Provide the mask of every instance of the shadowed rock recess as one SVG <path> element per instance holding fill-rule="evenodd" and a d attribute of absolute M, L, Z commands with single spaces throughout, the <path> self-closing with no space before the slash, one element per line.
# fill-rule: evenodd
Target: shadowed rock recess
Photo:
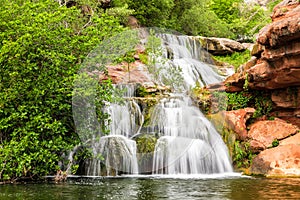
<path fill-rule="evenodd" d="M 247 90 L 254 91 L 260 91 L 265 94 L 270 94 L 270 100 L 272 104 L 272 109 L 270 115 L 272 119 L 265 117 L 258 119 L 247 128 L 242 130 L 242 141 L 249 143 L 251 151 L 257 154 L 252 161 L 249 172 L 251 174 L 259 174 L 267 176 L 300 176 L 300 134 L 299 130 L 300 124 L 300 2 L 297 0 L 284 0 L 275 7 L 271 16 L 272 22 L 260 30 L 256 43 L 251 53 L 253 57 L 249 62 L 240 67 L 239 71 L 228 78 L 220 84 L 210 86 L 214 89 L 224 90 L 227 92 L 239 92 L 244 91 L 246 86 Z M 242 116 L 236 116 L 237 119 Z"/>

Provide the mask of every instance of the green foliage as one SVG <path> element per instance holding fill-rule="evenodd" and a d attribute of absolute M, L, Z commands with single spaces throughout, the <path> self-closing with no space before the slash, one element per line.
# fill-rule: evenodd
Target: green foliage
<path fill-rule="evenodd" d="M 276 147 L 280 144 L 279 143 L 278 139 L 274 139 L 272 142 L 272 147 Z"/>
<path fill-rule="evenodd" d="M 142 86 L 139 86 L 136 90 L 136 96 L 139 97 L 144 97 L 150 94 L 148 93 L 150 92 L 147 92 L 146 88 Z"/>
<path fill-rule="evenodd" d="M 0 131 L 1 135 L 0 146 L 0 161 L 1 165 L 0 174 L 0 180 L 13 179 L 26 176 L 32 178 L 54 173 L 58 168 L 58 162 L 61 155 L 79 141 L 75 132 L 72 115 L 72 95 L 74 75 L 79 68 L 80 64 L 87 54 L 104 38 L 122 30 L 119 22 L 113 18 L 104 14 L 99 17 L 95 14 L 89 19 L 85 18 L 77 7 L 67 8 L 51 0 L 43 1 L 13 1 L 3 0 L 0 9 L 0 72 Z"/>
<path fill-rule="evenodd" d="M 208 10 L 204 12 L 201 9 L 201 7 L 192 7 L 192 9 L 186 11 L 182 17 L 180 21 L 180 25 L 181 23 L 183 27 L 184 34 L 185 33 L 189 35 L 200 35 L 212 37 L 215 36 L 222 37 L 226 37 L 233 38 L 232 34 L 225 23 L 220 20 L 215 14 L 214 12 Z M 184 27 L 183 25 L 184 23 L 185 25 Z M 193 19 L 195 20 L 190 20 Z"/>
<path fill-rule="evenodd" d="M 136 143 L 137 141 L 137 152 L 140 153 L 153 153 L 155 149 L 156 141 L 157 143 L 157 138 L 151 135 L 145 134 L 145 135 L 138 137 Z"/>
<path fill-rule="evenodd" d="M 245 75 L 245 81 L 243 87 L 244 91 L 248 91 L 249 87 L 248 89 L 249 85 L 249 76 L 247 72 Z"/>
<path fill-rule="evenodd" d="M 218 102 L 219 110 L 235 110 L 244 108 L 249 107 L 253 107 L 257 110 L 254 113 L 253 118 L 257 118 L 266 115 L 268 116 L 271 111 L 273 107 L 273 104 L 269 94 L 264 91 L 252 91 L 248 91 L 236 92 L 232 93 L 220 92 L 213 92 L 212 95 L 212 99 L 220 99 L 216 102 Z"/>
<path fill-rule="evenodd" d="M 218 105 L 218 110 L 235 110 L 244 108 L 248 106 L 253 97 L 252 97 L 251 93 L 245 92 L 236 92 L 232 93 L 220 92 L 213 92 L 211 97 Z"/>
<path fill-rule="evenodd" d="M 268 116 L 273 107 L 273 103 L 271 99 L 270 94 L 263 91 L 257 91 L 253 94 L 254 104 L 256 106 L 254 106 L 256 110 L 253 115 L 253 118 L 257 118 L 265 115 Z"/>
<path fill-rule="evenodd" d="M 234 66 L 236 72 L 241 65 L 245 63 L 249 60 L 250 60 L 251 56 L 250 51 L 248 50 L 241 52 L 234 52 L 234 53 L 230 55 L 218 56 L 213 56 L 214 58 L 215 59 L 222 62 L 229 63 L 229 64 Z"/>
<path fill-rule="evenodd" d="M 254 34 L 264 26 L 270 22 L 270 14 L 273 8 L 279 1 L 271 1 L 267 6 L 267 10 L 258 5 L 253 3 L 247 3 L 242 0 L 115 0 L 111 2 L 112 7 L 112 11 L 106 11 L 110 13 L 114 13 L 113 16 L 120 16 L 125 20 L 124 16 L 133 15 L 137 18 L 142 26 L 166 28 L 182 32 L 185 34 L 220 37 L 226 37 L 236 39 L 247 36 L 247 40 L 254 41 Z"/>
<path fill-rule="evenodd" d="M 228 24 L 229 24 L 233 23 L 234 19 L 238 18 L 240 13 L 238 6 L 240 2 L 241 4 L 242 0 L 212 0 L 210 4 L 210 9 L 213 10 L 216 15 L 222 20 Z"/>
<path fill-rule="evenodd" d="M 212 0 L 174 0 L 174 6 L 172 7 L 172 11 L 168 19 L 165 23 L 164 27 L 176 30 L 184 33 L 190 35 L 216 36 L 223 37 L 232 36 L 232 34 L 228 28 L 227 24 L 217 17 L 217 15 L 213 11 L 209 9 L 209 4 Z"/>
<path fill-rule="evenodd" d="M 126 0 L 128 1 L 124 1 L 129 5 L 129 8 L 135 10 L 135 15 L 136 17 L 142 25 L 150 27 L 166 27 L 168 22 L 168 20 L 172 12 L 172 9 L 174 5 L 174 0 L 137 0 L 139 1 L 131 0 Z"/>
<path fill-rule="evenodd" d="M 253 35 L 264 26 L 271 21 L 269 15 L 270 15 L 271 9 L 266 10 L 260 6 L 256 4 L 251 3 L 247 3 L 241 0 L 212 0 L 210 5 L 210 9 L 213 10 L 216 15 L 223 21 L 227 24 L 230 30 L 235 35 L 234 39 L 240 36 L 248 36 L 253 37 L 249 40 L 254 40 Z M 274 4 L 272 2 L 266 7 L 272 8 Z"/>
<path fill-rule="evenodd" d="M 251 163 L 252 163 L 253 155 L 250 149 L 250 146 L 248 142 L 245 142 L 235 141 L 234 145 L 233 160 L 233 164 L 239 168 L 246 168 L 250 167 Z"/>
<path fill-rule="evenodd" d="M 250 93 L 246 92 L 237 92 L 233 93 L 227 93 L 228 101 L 228 106 L 227 110 L 235 110 L 247 107 L 247 106 L 252 98 L 253 98 Z"/>
<path fill-rule="evenodd" d="M 163 53 L 163 51 L 161 43 L 161 39 L 155 36 L 155 31 L 150 29 L 150 34 L 147 41 L 146 46 L 146 51 L 147 61 L 144 63 L 147 63 L 147 68 L 149 72 L 153 75 L 155 79 L 158 79 L 159 73 L 160 75 L 160 71 L 156 66 L 156 64 L 162 61 L 158 60 L 162 55 Z M 164 61 L 161 62 L 165 62 L 165 59 Z"/>
<path fill-rule="evenodd" d="M 110 8 L 106 10 L 106 13 L 111 16 L 113 16 L 118 19 L 123 23 L 126 23 L 127 21 L 128 16 L 132 15 L 133 13 L 134 15 L 134 11 L 133 9 L 129 9 L 127 4 L 123 4 L 125 5 L 122 5 Z"/>

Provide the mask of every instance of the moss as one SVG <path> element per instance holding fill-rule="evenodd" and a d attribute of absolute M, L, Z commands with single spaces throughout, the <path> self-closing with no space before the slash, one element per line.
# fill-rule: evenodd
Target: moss
<path fill-rule="evenodd" d="M 157 103 L 159 102 L 159 98 L 154 96 L 155 97 L 150 96 L 152 97 L 141 98 L 137 98 L 136 100 L 139 105 L 140 109 L 141 107 L 141 112 L 142 112 L 144 117 L 144 121 L 143 125 L 144 127 L 148 126 L 150 122 L 151 116 L 152 111 Z"/>
<path fill-rule="evenodd" d="M 136 138 L 137 148 L 137 152 L 138 152 L 137 156 L 139 165 L 139 169 L 140 173 L 145 174 L 150 174 L 152 173 L 153 159 L 154 154 L 155 146 L 157 142 L 157 137 L 156 139 L 155 135 L 144 134 Z"/>
<path fill-rule="evenodd" d="M 220 134 L 228 149 L 230 155 L 233 160 L 234 150 L 234 146 L 236 139 L 236 135 L 234 131 L 230 129 L 228 125 L 224 119 L 224 115 L 223 114 L 219 112 L 220 113 L 212 114 L 207 116 L 214 125 L 216 129 Z"/>
<path fill-rule="evenodd" d="M 150 92 L 147 92 L 146 88 L 142 86 L 139 86 L 136 90 L 136 96 L 139 97 L 145 97 L 150 94 L 148 93 Z"/>
<path fill-rule="evenodd" d="M 156 146 L 157 139 L 154 135 L 144 134 L 136 139 L 137 147 L 137 152 L 140 153 L 153 153 L 155 149 L 155 144 Z"/>
<path fill-rule="evenodd" d="M 224 116 L 220 111 L 219 113 L 210 115 L 208 115 L 208 117 L 214 125 L 216 129 L 220 134 L 221 135 L 223 140 L 227 146 L 230 155 L 233 162 L 234 167 L 239 170 L 244 171 L 248 168 L 249 168 L 251 164 L 254 157 L 254 155 L 250 149 L 250 145 L 248 141 L 240 141 L 236 139 L 236 134 L 229 126 L 226 122 L 224 118 Z"/>
<path fill-rule="evenodd" d="M 198 85 L 191 90 L 191 95 L 193 99 L 197 102 L 199 108 L 206 113 L 208 113 L 210 112 L 211 100 L 211 95 L 209 90 L 201 87 L 199 86 L 201 85 L 197 84 Z"/>

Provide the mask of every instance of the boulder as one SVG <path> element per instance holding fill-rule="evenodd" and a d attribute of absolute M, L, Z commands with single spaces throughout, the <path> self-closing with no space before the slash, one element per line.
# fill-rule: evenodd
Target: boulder
<path fill-rule="evenodd" d="M 300 109 L 293 109 L 287 108 L 283 108 L 281 109 L 277 109 L 271 113 L 269 114 L 272 116 L 277 116 L 277 117 L 286 121 L 298 127 L 300 127 Z"/>
<path fill-rule="evenodd" d="M 200 36 L 198 38 L 203 48 L 207 50 L 209 52 L 214 55 L 220 55 L 231 54 L 235 52 L 240 52 L 245 50 L 249 47 L 246 45 L 244 45 L 234 40 L 229 39 L 225 38 L 208 37 L 204 37 Z"/>
<path fill-rule="evenodd" d="M 254 174 L 258 174 L 268 176 L 281 176 L 285 177 L 292 176 L 300 176 L 300 137 L 299 128 L 293 125 L 291 125 L 281 120 L 277 119 L 273 121 L 268 121 L 258 122 L 252 126 L 249 132 L 249 136 L 256 139 L 249 142 L 258 141 L 263 144 L 267 147 L 271 145 L 271 141 L 275 139 L 279 139 L 279 145 L 276 147 L 267 149 L 262 151 L 253 159 L 252 164 L 250 168 L 250 173 Z M 256 144 L 252 146 L 260 146 Z"/>
<path fill-rule="evenodd" d="M 250 171 L 253 174 L 262 174 L 269 177 L 275 176 L 277 177 L 300 176 L 300 144 L 288 144 L 286 145 L 280 145 L 277 147 L 269 149 L 263 151 L 259 154 L 253 159 L 252 164 Z"/>
<path fill-rule="evenodd" d="M 112 80 L 113 83 L 139 83 L 141 84 L 147 82 L 152 82 L 148 71 L 145 65 L 139 61 L 135 61 L 134 63 L 130 63 L 129 70 L 128 72 L 128 68 L 127 63 L 122 63 L 117 65 L 113 65 L 107 66 L 108 75 Z M 102 80 L 107 79 L 107 75 L 103 74 L 105 73 L 100 73 L 99 75 L 99 79 Z"/>
<path fill-rule="evenodd" d="M 277 118 L 274 120 L 270 120 L 258 121 L 251 125 L 248 133 L 248 137 L 253 140 L 257 141 L 264 145 L 266 147 L 272 147 L 272 142 L 275 140 L 280 140 L 297 133 L 298 129 L 298 127 L 288 123 L 283 120 Z"/>
<path fill-rule="evenodd" d="M 281 141 L 280 142 L 279 146 L 290 145 L 288 144 L 300 145 L 300 135 L 299 133 L 297 134 L 292 136 L 285 139 Z"/>
<path fill-rule="evenodd" d="M 250 149 L 252 153 L 258 153 L 264 150 L 265 148 L 266 150 L 266 146 L 260 142 L 255 140 L 250 140 L 249 145 L 250 145 Z"/>
<path fill-rule="evenodd" d="M 243 109 L 242 109 L 230 111 L 225 112 L 224 116 L 226 124 L 227 124 L 229 128 L 233 130 L 236 134 L 237 135 L 237 139 L 242 140 L 246 140 L 246 139 L 248 136 L 247 132 L 246 121 L 254 114 L 255 110 L 254 108 L 245 108 Z"/>
<path fill-rule="evenodd" d="M 299 0 L 284 0 L 282 1 L 274 7 L 272 15 L 271 14 L 272 21 L 275 21 L 280 20 L 285 17 L 291 17 L 297 14 L 297 10 L 295 10 L 299 4 Z"/>
<path fill-rule="evenodd" d="M 233 113 L 227 114 L 227 121 L 232 125 L 232 129 L 240 135 L 240 139 L 249 142 L 249 147 L 252 153 L 258 154 L 252 161 L 249 173 L 270 176 L 300 176 L 300 134 L 299 130 L 300 124 L 300 44 L 300 2 L 297 0 L 284 0 L 274 8 L 271 18 L 272 22 L 259 31 L 256 43 L 251 50 L 251 55 L 256 57 L 245 64 L 234 74 L 226 79 L 224 82 L 214 86 L 214 90 L 220 90 L 228 92 L 242 91 L 246 83 L 250 91 L 261 90 L 271 94 L 271 98 L 273 106 L 270 116 L 276 116 L 282 119 L 268 120 L 264 118 L 258 119 L 251 125 L 249 131 L 245 130 L 246 126 L 244 122 L 236 116 L 232 118 Z M 273 141 L 279 141 L 279 145 L 275 147 Z"/>

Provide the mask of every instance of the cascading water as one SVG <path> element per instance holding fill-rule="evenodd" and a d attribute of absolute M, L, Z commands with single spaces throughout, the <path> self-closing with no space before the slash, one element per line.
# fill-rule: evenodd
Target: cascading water
<path fill-rule="evenodd" d="M 163 43 L 163 59 L 159 58 L 155 65 L 156 71 L 160 73 L 155 77 L 158 84 L 164 84 L 165 80 L 174 78 L 171 72 L 178 69 L 182 80 L 181 84 L 173 85 L 173 90 L 177 92 L 169 95 L 170 97 L 161 99 L 154 109 L 150 121 L 150 125 L 147 132 L 142 134 L 154 134 L 158 137 L 154 152 L 150 153 L 147 158 L 151 156 L 152 174 L 207 174 L 228 172 L 232 172 L 231 164 L 226 146 L 213 126 L 193 103 L 191 99 L 185 94 L 189 89 L 197 84 L 204 86 L 208 84 L 219 82 L 223 79 L 212 66 L 201 61 L 201 48 L 200 43 L 186 36 L 177 36 L 169 34 L 158 34 Z M 144 157 L 137 155 L 137 146 L 134 139 L 141 134 L 141 129 L 144 122 L 144 118 L 139 106 L 134 99 L 134 94 L 135 88 L 133 84 L 122 84 L 117 87 L 126 88 L 127 92 L 124 95 L 126 101 L 122 104 L 111 104 L 104 109 L 110 115 L 111 121 L 109 125 L 110 132 L 108 136 L 103 136 L 92 145 L 93 155 L 101 154 L 104 160 L 94 159 L 86 161 L 85 174 L 96 176 L 103 175 L 132 174 L 145 173 L 145 171 L 139 171 L 138 163 L 143 162 L 137 160 L 137 157 Z"/>
<path fill-rule="evenodd" d="M 169 65 L 167 68 L 179 68 L 182 72 L 182 76 L 184 80 L 182 84 L 183 84 L 184 90 L 189 90 L 192 86 L 193 88 L 197 82 L 201 87 L 214 83 L 220 82 L 225 78 L 216 72 L 213 65 L 208 64 L 213 62 L 207 55 L 205 58 L 206 52 L 201 47 L 199 41 L 190 37 L 184 36 L 178 36 L 170 34 L 162 34 L 160 36 L 164 42 L 165 47 L 164 56 L 166 58 L 168 58 L 168 62 L 163 64 L 164 66 Z M 170 75 L 169 70 L 161 70 L 160 79 L 164 76 L 168 79 Z M 157 68 L 162 68 L 159 63 Z M 205 62 L 201 61 L 204 56 Z"/>
<path fill-rule="evenodd" d="M 108 104 L 104 109 L 105 113 L 109 114 L 110 118 L 109 129 L 109 135 L 103 136 L 98 140 L 95 140 L 92 147 L 93 155 L 100 155 L 104 159 L 102 160 L 98 158 L 87 160 L 85 164 L 85 174 L 91 176 L 100 176 L 98 175 L 114 176 L 120 174 L 138 174 L 138 167 L 136 142 L 130 139 L 131 136 L 139 131 L 144 120 L 138 105 L 134 100 L 129 98 L 134 96 L 135 85 L 131 84 L 126 85 L 117 85 L 118 89 L 123 90 L 124 94 L 125 102 L 121 104 L 113 103 Z"/>
<path fill-rule="evenodd" d="M 199 174 L 218 173 L 229 172 L 232 170 L 226 147 L 220 136 L 212 125 L 204 116 L 197 107 L 193 106 L 191 100 L 185 96 L 181 96 L 179 97 L 164 99 L 157 105 L 153 113 L 152 120 L 152 125 L 157 130 L 153 130 L 159 133 L 160 137 L 157 142 L 154 153 L 153 173 L 161 174 Z"/>
<path fill-rule="evenodd" d="M 232 168 L 227 148 L 222 139 L 213 126 L 205 117 L 197 107 L 193 106 L 191 99 L 186 95 L 182 93 L 180 94 L 173 94 L 174 97 L 162 99 L 159 104 L 155 107 L 151 120 L 152 122 L 151 126 L 157 130 L 150 130 L 156 132 L 160 135 L 155 148 L 153 164 L 153 172 L 160 174 L 199 174 L 216 173 L 231 172 Z M 194 87 L 197 83 L 203 86 L 221 81 L 224 78 L 218 74 L 212 67 L 199 60 L 201 51 L 199 43 L 185 36 L 178 36 L 167 34 L 163 34 L 162 37 L 165 45 L 167 45 L 168 53 L 171 51 L 172 58 L 169 62 L 170 67 L 177 66 L 181 68 L 184 81 L 184 89 L 188 90 L 190 87 Z M 179 90 L 177 87 L 173 89 Z"/>

